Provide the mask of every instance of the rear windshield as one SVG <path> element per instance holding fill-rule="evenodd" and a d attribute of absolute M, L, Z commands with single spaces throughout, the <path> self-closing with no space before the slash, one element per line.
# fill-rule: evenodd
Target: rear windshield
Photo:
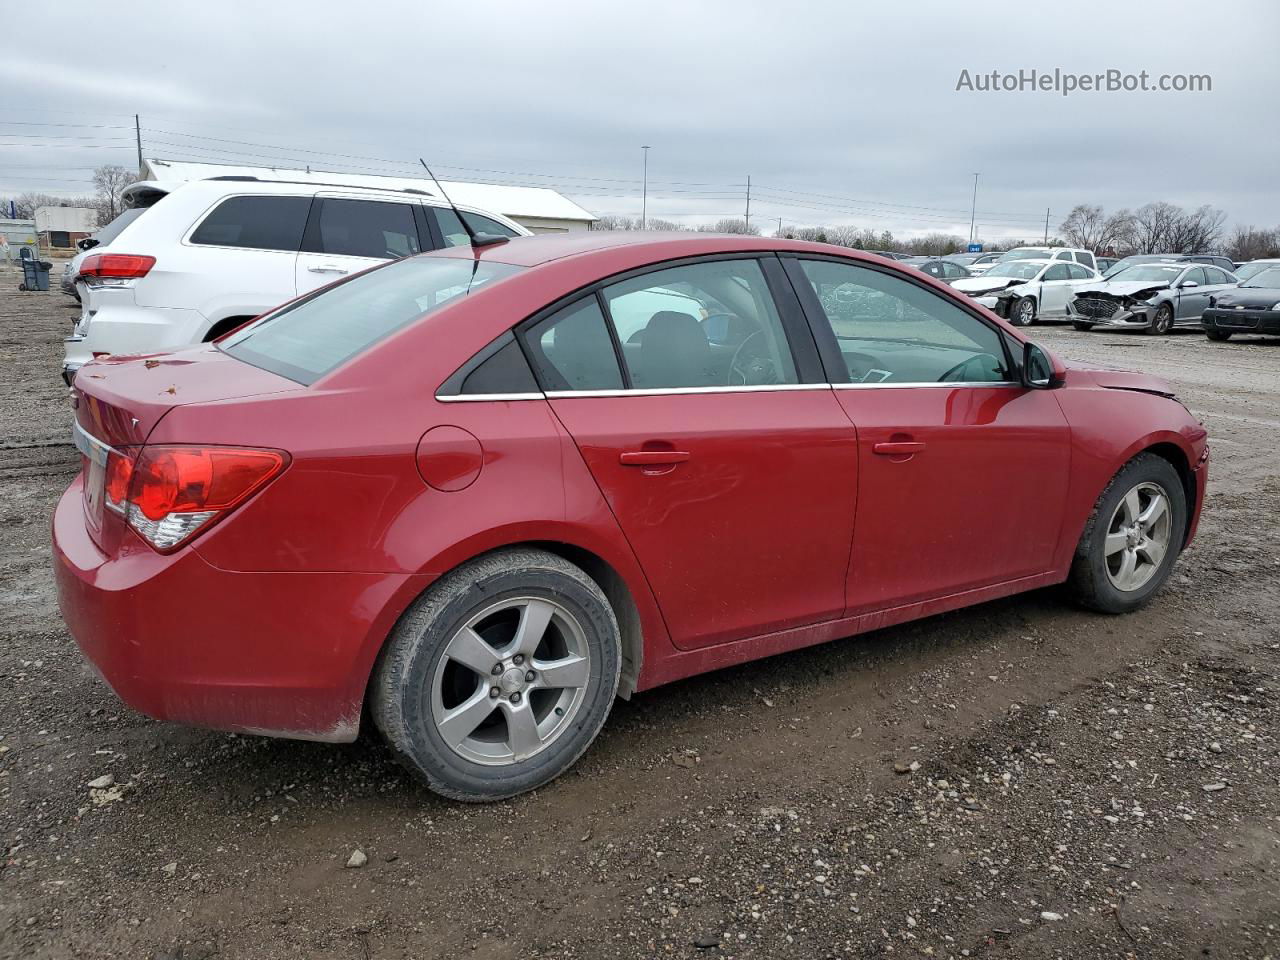
<path fill-rule="evenodd" d="M 420 257 L 402 260 L 362 273 L 347 281 L 270 314 L 220 342 L 220 348 L 236 358 L 307 385 L 418 318 L 459 297 L 492 285 L 524 268 L 507 264 L 467 259 Z"/>
<path fill-rule="evenodd" d="M 92 235 L 93 239 L 97 240 L 99 246 L 105 246 L 113 240 L 130 224 L 135 221 L 151 207 L 125 208 L 115 219 Z"/>

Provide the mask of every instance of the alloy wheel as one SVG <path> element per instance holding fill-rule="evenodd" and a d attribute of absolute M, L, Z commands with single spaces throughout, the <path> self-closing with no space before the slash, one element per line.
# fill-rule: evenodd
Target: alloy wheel
<path fill-rule="evenodd" d="M 1026 326 L 1031 324 L 1034 320 L 1035 308 L 1033 301 L 1029 298 L 1025 298 L 1018 302 L 1016 314 L 1019 325 Z"/>
<path fill-rule="evenodd" d="M 1104 549 L 1108 579 L 1117 590 L 1133 592 L 1145 586 L 1157 573 L 1171 545 L 1172 533 L 1172 516 L 1168 494 L 1159 484 L 1144 481 L 1127 492 L 1115 510 L 1108 526 Z"/>
<path fill-rule="evenodd" d="M 591 656 L 583 627 L 565 607 L 544 598 L 527 597 L 504 600 L 471 617 L 450 639 L 431 679 L 431 713 L 437 732 L 450 749 L 468 761 L 486 765 L 505 765 L 523 762 L 543 751 L 570 727 L 582 707 L 591 671 Z"/>

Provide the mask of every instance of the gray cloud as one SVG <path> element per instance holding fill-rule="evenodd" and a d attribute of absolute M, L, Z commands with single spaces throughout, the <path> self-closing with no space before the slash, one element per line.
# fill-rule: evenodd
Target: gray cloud
<path fill-rule="evenodd" d="M 641 144 L 650 144 L 650 215 L 711 217 L 740 213 L 747 174 L 754 184 L 753 214 L 790 223 L 847 222 L 904 232 L 940 229 L 967 234 L 972 171 L 982 171 L 977 214 L 984 236 L 1036 236 L 1078 202 L 1098 202 L 1110 209 L 1156 200 L 1221 206 L 1235 223 L 1280 224 L 1273 162 L 1280 144 L 1273 105 L 1280 7 L 1268 3 L 1077 3 L 1050 6 L 979 3 L 521 3 L 439 4 L 369 0 L 356 10 L 303 2 L 235 2 L 216 6 L 134 2 L 125 13 L 78 6 L 74 28 L 0 66 L 0 79 L 23 100 L 4 113 L 0 195 L 26 189 L 73 193 L 101 161 L 132 163 L 131 114 L 141 113 L 148 155 L 410 174 L 420 154 L 449 176 L 552 185 L 598 212 L 638 213 Z M 1203 93 L 956 93 L 959 73 L 1056 68 L 1079 73 L 1120 70 L 1211 75 L 1214 89 Z M 72 124 L 68 127 L 21 126 L 14 122 Z"/>

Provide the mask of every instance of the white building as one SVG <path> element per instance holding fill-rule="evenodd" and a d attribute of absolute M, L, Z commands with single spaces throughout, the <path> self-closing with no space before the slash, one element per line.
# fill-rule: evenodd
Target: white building
<path fill-rule="evenodd" d="M 75 242 L 92 234 L 98 229 L 98 211 L 92 208 L 61 206 L 41 206 L 34 210 L 34 226 L 41 243 L 46 247 L 61 248 L 72 248 Z"/>
<path fill-rule="evenodd" d="M 489 210 L 506 216 L 535 233 L 552 233 L 588 230 L 597 217 L 551 188 L 512 186 L 451 181 L 442 181 L 443 188 L 454 202 Z M 144 160 L 142 180 L 165 182 L 199 180 L 222 176 L 251 176 L 261 180 L 276 180 L 342 186 L 357 186 L 424 190 L 434 195 L 440 192 L 429 178 L 390 177 L 339 173 L 314 170 L 198 163 L 155 158 Z"/>

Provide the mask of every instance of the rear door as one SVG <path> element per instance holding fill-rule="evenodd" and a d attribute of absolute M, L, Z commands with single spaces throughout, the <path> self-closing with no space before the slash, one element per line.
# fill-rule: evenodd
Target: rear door
<path fill-rule="evenodd" d="M 812 338 L 776 257 L 700 259 L 635 275 L 607 285 L 525 326 L 521 335 L 553 410 L 571 434 L 646 574 L 675 643 L 682 648 L 703 647 L 837 618 L 842 612 L 857 481 L 856 435 L 820 370 Z"/>
<path fill-rule="evenodd" d="M 417 200 L 372 199 L 338 195 L 320 195 L 313 206 L 297 259 L 296 274 L 297 294 L 303 294 L 340 278 L 386 261 L 416 254 L 431 247 Z"/>
<path fill-rule="evenodd" d="M 1002 332 L 975 311 L 895 272 L 838 260 L 785 258 L 789 272 L 815 328 L 837 398 L 858 431 L 859 487 L 847 594 L 850 615 L 885 609 L 1045 573 L 1050 568 L 1060 532 L 1069 464 L 1069 427 L 1052 391 L 1026 389 L 1017 380 Z"/>

